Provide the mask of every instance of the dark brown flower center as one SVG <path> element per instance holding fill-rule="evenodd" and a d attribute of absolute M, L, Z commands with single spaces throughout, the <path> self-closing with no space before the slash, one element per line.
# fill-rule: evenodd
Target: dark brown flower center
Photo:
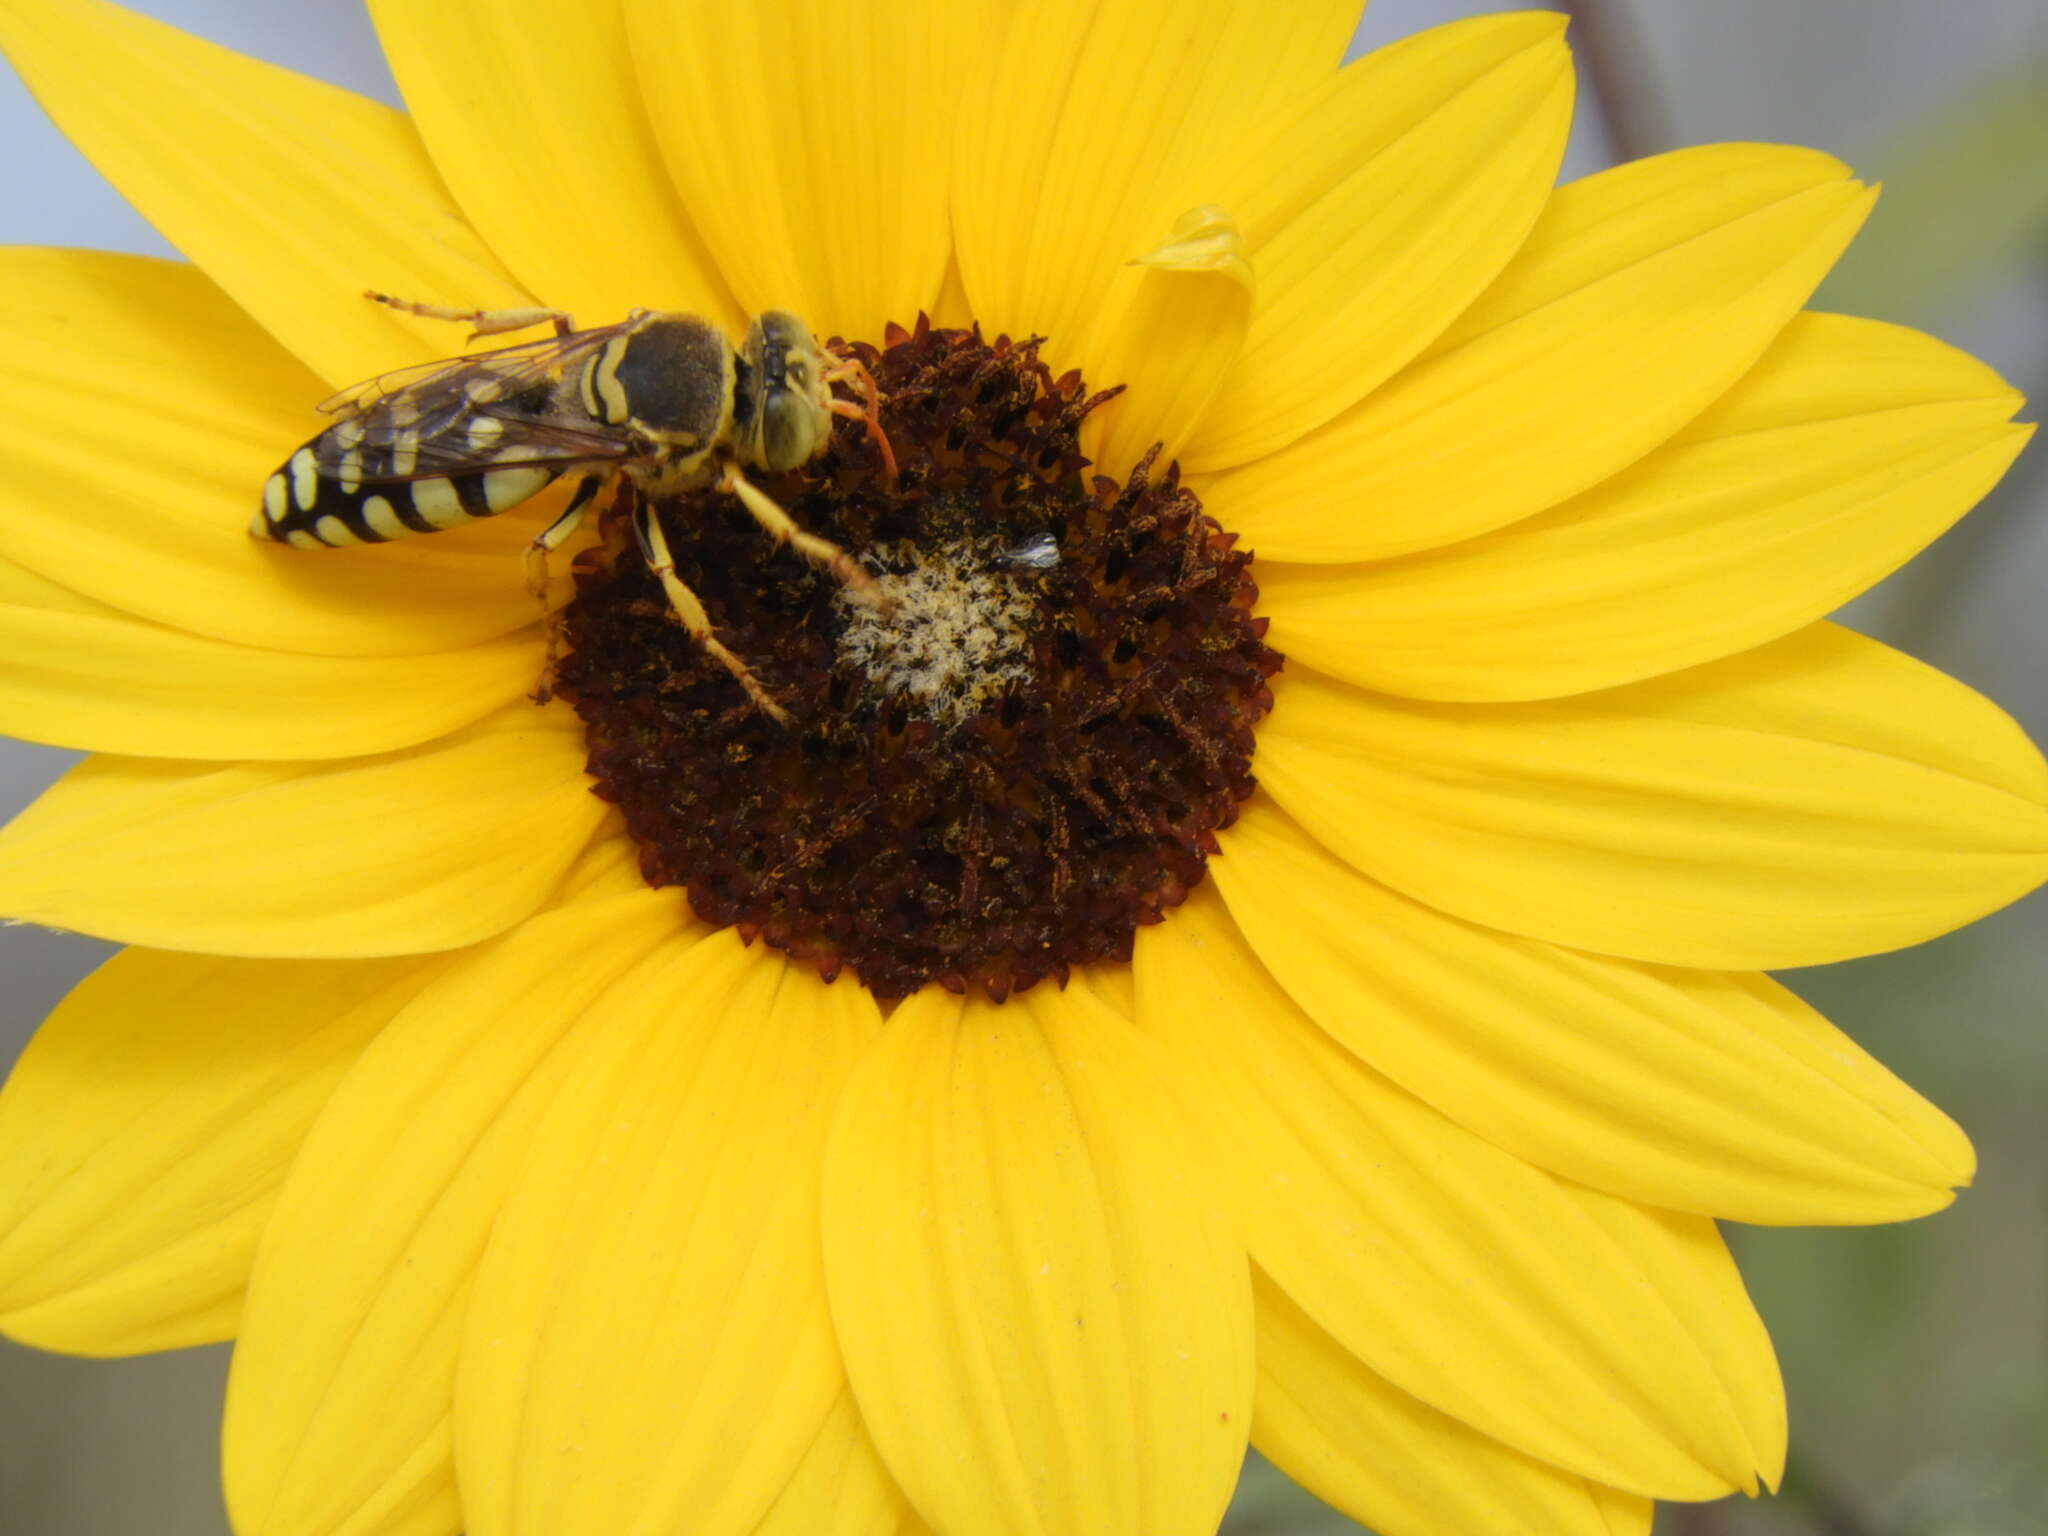
<path fill-rule="evenodd" d="M 841 421 L 830 448 L 803 471 L 759 481 L 802 525 L 851 551 L 894 601 L 866 604 L 789 552 L 769 549 L 757 525 L 727 497 L 707 491 L 660 504 L 679 575 L 703 600 L 719 635 L 793 717 L 785 727 L 749 704 L 731 674 L 692 643 L 620 529 L 580 569 L 558 684 L 585 720 L 597 792 L 622 810 L 650 885 L 683 885 L 696 914 L 813 962 L 828 979 L 848 967 L 878 996 L 899 997 L 928 982 L 1003 996 L 1091 961 L 1128 958 L 1134 931 L 1183 899 L 1252 786 L 1253 732 L 1281 658 L 1262 642 L 1249 563 L 1169 470 L 1154 480 L 1149 459 L 1123 484 L 1085 474 L 1078 427 L 1095 404 L 1076 373 L 1054 379 L 1034 347 L 921 325 L 914 335 L 893 327 L 884 349 L 858 348 L 883 392 L 882 422 L 902 469 L 891 489 L 858 422 Z"/>

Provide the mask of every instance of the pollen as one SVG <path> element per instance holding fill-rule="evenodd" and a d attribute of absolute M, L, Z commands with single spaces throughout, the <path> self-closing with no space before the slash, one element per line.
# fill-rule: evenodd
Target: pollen
<path fill-rule="evenodd" d="M 876 552 L 872 565 L 881 599 L 878 603 L 841 589 L 837 648 L 842 664 L 866 680 L 866 699 L 877 704 L 903 698 L 915 717 L 951 731 L 1032 678 L 1031 641 L 1038 614 L 1038 594 L 1028 572 L 1015 567 L 998 539 L 960 541 L 926 550 L 906 539 Z"/>
<path fill-rule="evenodd" d="M 1186 897 L 1254 783 L 1249 765 L 1280 657 L 1264 641 L 1249 560 L 1168 467 L 1147 459 L 1121 480 L 1093 474 L 1078 445 L 1082 420 L 1108 396 L 1047 368 L 1034 345 L 920 324 L 913 333 L 892 327 L 885 347 L 853 347 L 875 377 L 899 473 L 891 477 L 860 423 L 841 420 L 826 451 L 800 471 L 759 480 L 799 525 L 847 549 L 879 590 L 861 593 L 764 538 L 751 516 L 714 491 L 685 493 L 653 504 L 682 579 L 702 599 L 712 627 L 789 717 L 781 722 L 750 703 L 730 672 L 691 641 L 621 527 L 580 562 L 557 686 L 584 718 L 596 791 L 621 811 L 650 885 L 681 888 L 696 914 L 895 998 L 930 983 L 1001 998 L 1080 966 L 1128 959 L 1134 933 Z"/>

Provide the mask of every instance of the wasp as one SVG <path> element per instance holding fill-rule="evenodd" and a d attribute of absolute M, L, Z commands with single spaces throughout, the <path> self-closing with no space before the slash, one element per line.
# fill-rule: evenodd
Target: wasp
<path fill-rule="evenodd" d="M 266 482 L 251 535 L 304 548 L 339 547 L 443 530 L 513 509 L 564 476 L 577 480 L 564 512 L 534 539 L 529 551 L 529 581 L 544 594 L 547 556 L 569 538 L 600 491 L 613 488 L 643 556 L 687 633 L 737 679 L 752 703 L 783 724 L 789 715 L 717 636 L 703 604 L 678 577 L 653 501 L 711 487 L 735 496 L 774 541 L 791 547 L 869 602 L 883 601 L 873 578 L 839 546 L 803 529 L 744 472 L 781 472 L 805 465 L 826 447 L 835 415 L 865 420 L 892 483 L 894 457 L 879 425 L 874 382 L 858 359 L 834 357 L 791 313 L 770 310 L 753 318 L 739 349 L 710 321 L 684 313 L 636 310 L 614 325 L 578 330 L 569 314 L 555 309 L 461 310 L 372 293 L 365 297 L 407 312 L 472 325 L 472 340 L 551 323 L 553 336 L 404 369 L 343 390 L 319 407 L 339 419 L 295 451 Z M 837 398 L 831 388 L 842 381 L 861 386 L 864 404 Z"/>

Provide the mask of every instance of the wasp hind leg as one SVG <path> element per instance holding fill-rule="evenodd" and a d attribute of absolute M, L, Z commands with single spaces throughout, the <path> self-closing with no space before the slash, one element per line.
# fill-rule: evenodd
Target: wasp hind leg
<path fill-rule="evenodd" d="M 526 555 L 527 587 L 541 607 L 545 641 L 545 659 L 540 679 L 529 697 L 535 704 L 545 704 L 552 697 L 555 675 L 560 656 L 562 624 L 560 612 L 548 604 L 551 580 L 547 558 L 574 534 L 593 498 L 610 477 L 603 474 L 587 474 L 578 483 L 564 511 L 530 543 Z"/>
<path fill-rule="evenodd" d="M 575 329 L 573 319 L 567 312 L 545 307 L 534 307 L 498 310 L 464 309 L 403 299 L 372 290 L 366 290 L 363 297 L 398 310 L 426 318 L 469 324 L 473 327 L 470 340 L 552 322 L 558 336 L 566 336 Z"/>
<path fill-rule="evenodd" d="M 748 480 L 736 465 L 727 462 L 716 485 L 720 491 L 735 496 L 767 534 L 779 544 L 787 544 L 807 560 L 825 570 L 871 606 L 884 607 L 888 602 L 872 575 L 838 545 L 806 531 L 775 501 Z"/>
<path fill-rule="evenodd" d="M 651 505 L 640 504 L 631 522 L 647 565 L 662 585 L 673 612 L 694 641 L 723 666 L 735 678 L 754 705 L 780 725 L 790 725 L 791 715 L 772 698 L 747 666 L 716 637 L 701 601 L 678 577 L 659 519 Z"/>

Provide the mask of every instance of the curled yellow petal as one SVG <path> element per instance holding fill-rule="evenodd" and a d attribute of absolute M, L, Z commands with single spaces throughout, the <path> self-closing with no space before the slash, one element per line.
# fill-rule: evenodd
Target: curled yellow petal
<path fill-rule="evenodd" d="M 1133 261 L 1111 289 L 1080 362 L 1087 379 L 1124 384 L 1124 392 L 1089 414 L 1082 425 L 1082 450 L 1105 473 L 1120 480 L 1150 447 L 1161 445 L 1154 473 L 1164 473 L 1223 385 L 1241 350 L 1253 308 L 1256 284 L 1244 242 L 1226 209 L 1202 204 L 1177 216 L 1165 239 Z"/>

